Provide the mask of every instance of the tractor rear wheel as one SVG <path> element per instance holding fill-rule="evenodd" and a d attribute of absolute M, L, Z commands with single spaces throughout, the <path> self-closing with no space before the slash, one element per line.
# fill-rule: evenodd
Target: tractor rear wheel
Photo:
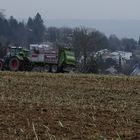
<path fill-rule="evenodd" d="M 20 60 L 16 57 L 12 57 L 9 62 L 9 67 L 10 71 L 18 71 L 20 68 Z"/>
<path fill-rule="evenodd" d="M 0 71 L 4 70 L 3 69 L 3 62 L 4 61 L 0 60 Z"/>

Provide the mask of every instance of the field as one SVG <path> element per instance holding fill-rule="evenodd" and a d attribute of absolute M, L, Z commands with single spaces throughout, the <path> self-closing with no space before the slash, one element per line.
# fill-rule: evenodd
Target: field
<path fill-rule="evenodd" d="M 19 73 L 1 72 L 0 75 L 0 139 L 3 140 L 140 140 L 140 78 L 136 78 L 113 76 L 115 77 L 107 76 L 66 74 L 29 73 Z"/>

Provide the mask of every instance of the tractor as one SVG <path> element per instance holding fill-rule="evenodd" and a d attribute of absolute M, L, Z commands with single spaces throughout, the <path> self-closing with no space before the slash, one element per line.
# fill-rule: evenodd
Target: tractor
<path fill-rule="evenodd" d="M 17 71 L 23 71 L 30 70 L 31 68 L 31 63 L 29 59 L 29 51 L 20 47 L 10 47 L 7 49 L 7 53 L 3 60 L 0 60 L 0 70 L 4 70 Z"/>
<path fill-rule="evenodd" d="M 7 53 L 3 60 L 0 60 L 0 72 L 1 70 L 18 71 L 29 71 L 33 70 L 38 71 L 45 71 L 55 73 L 59 72 L 63 72 L 67 71 L 68 72 L 75 67 L 75 59 L 74 52 L 67 48 L 62 48 L 57 50 L 47 50 L 46 52 L 42 46 L 41 48 L 37 46 L 33 46 L 29 48 L 31 49 L 29 50 L 27 50 L 20 47 L 12 47 L 8 48 Z"/>

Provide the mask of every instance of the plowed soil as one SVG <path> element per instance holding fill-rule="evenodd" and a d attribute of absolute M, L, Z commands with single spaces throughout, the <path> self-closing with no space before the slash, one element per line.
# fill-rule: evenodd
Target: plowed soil
<path fill-rule="evenodd" d="M 65 74 L 57 74 L 35 73 L 19 73 L 1 72 L 0 75 L 0 140 L 140 140 L 140 78 L 121 77 L 115 76 L 114 77 L 108 76 Z"/>

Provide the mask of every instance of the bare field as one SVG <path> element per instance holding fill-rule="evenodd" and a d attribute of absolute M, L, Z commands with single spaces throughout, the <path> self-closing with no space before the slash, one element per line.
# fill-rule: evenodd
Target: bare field
<path fill-rule="evenodd" d="M 38 73 L 22 73 L 0 72 L 0 139 L 3 140 L 139 140 L 140 138 L 140 78 L 120 77 L 89 75 L 54 74 Z"/>

